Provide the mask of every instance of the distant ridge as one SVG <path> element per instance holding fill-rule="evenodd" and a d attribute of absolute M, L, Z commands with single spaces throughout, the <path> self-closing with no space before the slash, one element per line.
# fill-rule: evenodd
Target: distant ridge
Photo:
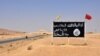
<path fill-rule="evenodd" d="M 13 34 L 17 34 L 26 33 L 24 32 L 16 31 L 7 29 L 1 28 L 0 29 L 0 35 L 4 35 Z"/>

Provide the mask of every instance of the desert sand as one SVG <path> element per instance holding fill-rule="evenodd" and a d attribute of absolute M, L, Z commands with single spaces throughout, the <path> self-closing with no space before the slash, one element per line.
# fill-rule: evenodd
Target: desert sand
<path fill-rule="evenodd" d="M 45 36 L 38 36 L 36 36 L 41 38 L 37 39 L 29 39 L 17 41 L 9 43 L 1 44 L 0 45 L 0 56 L 100 56 L 100 33 L 88 33 L 88 35 L 87 33 L 85 37 L 86 39 L 84 42 L 84 37 L 82 41 L 80 40 L 81 41 L 76 40 L 78 41 L 73 41 L 77 39 L 72 39 L 71 41 L 71 38 L 69 43 L 68 43 L 66 38 L 66 40 L 64 39 L 60 40 L 62 39 L 58 39 L 54 40 L 52 36 L 52 34 L 48 34 L 46 35 L 42 34 Z M 36 34 L 36 33 L 32 33 L 33 35 Z M 64 42 L 62 43 L 58 44 L 60 43 L 58 42 Z M 41 33 L 37 33 L 37 34 L 38 35 Z M 7 38 L 7 36 L 4 37 Z"/>

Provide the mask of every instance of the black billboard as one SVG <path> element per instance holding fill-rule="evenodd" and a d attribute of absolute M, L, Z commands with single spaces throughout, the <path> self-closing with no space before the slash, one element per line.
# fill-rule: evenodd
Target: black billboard
<path fill-rule="evenodd" d="M 53 37 L 84 37 L 85 29 L 85 23 L 83 22 L 53 22 Z"/>

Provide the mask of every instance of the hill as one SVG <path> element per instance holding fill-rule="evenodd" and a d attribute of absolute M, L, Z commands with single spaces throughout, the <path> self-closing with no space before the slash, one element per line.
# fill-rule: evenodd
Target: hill
<path fill-rule="evenodd" d="M 6 35 L 13 34 L 17 34 L 26 33 L 24 32 L 16 31 L 7 29 L 1 28 L 0 29 L 0 35 Z"/>

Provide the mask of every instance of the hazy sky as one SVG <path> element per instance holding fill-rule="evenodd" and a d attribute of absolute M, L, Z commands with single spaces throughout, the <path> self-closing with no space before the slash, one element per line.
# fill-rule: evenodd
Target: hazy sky
<path fill-rule="evenodd" d="M 22 31 L 26 31 L 30 32 L 35 31 L 39 29 L 43 29 L 52 30 L 52 24 L 56 17 L 57 16 L 59 15 L 62 16 L 61 19 L 63 21 L 84 21 L 85 14 L 87 13 L 91 15 L 93 17 L 91 21 L 86 21 L 85 19 L 86 23 L 86 30 L 89 31 L 93 31 L 100 32 L 100 0 L 0 0 L 0 28 L 4 28 L 16 30 Z"/>

